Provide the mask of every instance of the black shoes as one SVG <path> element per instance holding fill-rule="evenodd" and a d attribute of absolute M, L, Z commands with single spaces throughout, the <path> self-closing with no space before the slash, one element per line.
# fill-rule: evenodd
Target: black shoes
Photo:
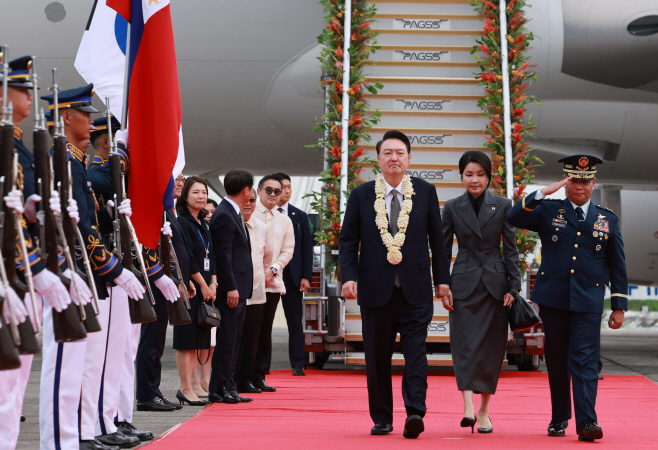
<path fill-rule="evenodd" d="M 148 441 L 154 439 L 154 434 L 150 431 L 143 431 L 138 429 L 133 425 L 128 422 L 124 421 L 122 422 L 115 422 L 115 425 L 121 433 L 127 436 L 135 437 L 142 441 Z"/>
<path fill-rule="evenodd" d="M 601 439 L 603 436 L 602 429 L 594 420 L 590 419 L 586 419 L 577 429 L 578 439 L 580 441 L 587 441 L 591 442 L 597 439 Z"/>
<path fill-rule="evenodd" d="M 186 398 L 180 390 L 178 390 L 176 394 L 176 398 L 180 401 L 180 405 L 184 405 L 184 403 L 188 403 L 191 406 L 204 406 L 209 404 L 211 402 L 207 401 L 193 401 Z"/>
<path fill-rule="evenodd" d="M 112 446 L 107 446 L 103 444 L 97 440 L 81 440 L 79 443 L 79 450 L 118 450 L 120 447 Z"/>
<path fill-rule="evenodd" d="M 491 426 L 486 428 L 482 427 L 478 427 L 478 433 L 484 434 L 488 434 L 493 432 L 493 427 L 492 422 L 490 416 L 489 418 L 490 423 L 491 421 Z"/>
<path fill-rule="evenodd" d="M 161 398 L 164 404 L 174 407 L 177 410 L 183 409 L 183 405 L 179 404 L 176 404 L 168 400 L 168 398 L 163 396 Z"/>
<path fill-rule="evenodd" d="M 388 435 L 393 431 L 393 427 L 392 424 L 387 424 L 377 423 L 371 430 L 371 435 Z"/>
<path fill-rule="evenodd" d="M 601 373 L 599 373 L 598 376 L 598 380 L 603 380 L 603 377 Z"/>
<path fill-rule="evenodd" d="M 264 380 L 256 380 L 253 384 L 255 387 L 259 389 L 263 392 L 275 392 L 277 388 L 267 385 Z"/>
<path fill-rule="evenodd" d="M 303 368 L 293 368 L 293 376 L 305 376 L 305 374 L 303 370 Z"/>
<path fill-rule="evenodd" d="M 231 396 L 232 396 L 240 402 L 243 403 L 245 403 L 253 401 L 253 399 L 249 397 L 241 397 L 236 390 L 233 390 L 229 391 L 229 392 Z"/>
<path fill-rule="evenodd" d="M 20 420 L 21 423 L 26 421 L 26 417 L 23 415 L 21 415 Z"/>
<path fill-rule="evenodd" d="M 177 409 L 174 405 L 169 405 L 164 402 L 164 400 L 158 397 L 156 397 L 149 401 L 137 401 L 137 411 L 153 411 L 157 412 L 168 411 L 173 411 Z"/>
<path fill-rule="evenodd" d="M 477 420 L 477 415 L 473 415 L 475 416 L 473 418 L 464 416 L 461 421 L 460 424 L 461 427 L 471 427 L 472 433 L 473 435 L 474 433 L 474 426 Z"/>
<path fill-rule="evenodd" d="M 234 398 L 225 388 L 221 388 L 219 393 L 215 393 L 213 392 L 209 393 L 209 401 L 213 403 L 219 403 L 236 404 L 241 402 L 238 398 Z"/>
<path fill-rule="evenodd" d="M 135 447 L 140 444 L 140 440 L 136 437 L 128 436 L 124 435 L 121 431 L 116 431 L 116 432 L 109 434 L 98 436 L 97 435 L 96 440 L 107 446 L 113 447 L 124 448 L 130 448 Z"/>
<path fill-rule="evenodd" d="M 418 415 L 412 415 L 406 418 L 405 427 L 403 433 L 403 437 L 411 439 L 417 438 L 424 430 L 424 423 L 422 418 Z"/>
<path fill-rule="evenodd" d="M 241 383 L 240 384 L 238 388 L 238 392 L 243 393 L 261 393 L 262 391 L 261 389 L 255 386 L 254 385 L 251 381 L 245 381 Z"/>
<path fill-rule="evenodd" d="M 568 421 L 551 421 L 548 427 L 548 436 L 559 437 L 565 437 L 565 431 L 568 426 Z"/>

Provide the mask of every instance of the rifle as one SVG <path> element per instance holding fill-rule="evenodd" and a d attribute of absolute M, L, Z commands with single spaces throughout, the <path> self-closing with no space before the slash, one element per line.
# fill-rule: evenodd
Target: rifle
<path fill-rule="evenodd" d="M 187 286 L 185 286 L 175 250 L 172 243 L 171 238 L 163 233 L 160 238 L 160 261 L 165 275 L 172 279 L 179 288 L 179 291 L 183 294 L 183 298 L 178 298 L 175 303 L 167 302 L 167 306 L 169 322 L 172 326 L 177 325 L 184 325 L 192 322 L 188 312 L 191 308 L 187 292 Z M 171 269 L 172 261 L 176 270 L 178 279 L 172 276 Z M 166 212 L 163 212 L 163 224 L 167 221 Z"/>
<path fill-rule="evenodd" d="M 112 135 L 110 102 L 109 98 L 106 98 L 106 115 L 108 122 L 108 135 L 110 147 L 109 162 L 111 193 L 111 198 L 115 204 L 114 209 L 115 238 L 120 238 L 114 244 L 114 254 L 121 260 L 123 267 L 133 273 L 147 289 L 147 296 L 137 300 L 129 300 L 129 309 L 132 324 L 153 322 L 158 319 L 153 306 L 155 302 L 146 271 L 142 253 L 142 247 L 138 240 L 133 226 L 128 216 L 119 213 L 118 209 L 121 202 L 126 199 L 124 176 L 120 157 L 117 151 L 115 142 Z M 133 262 L 133 245 L 135 251 L 135 255 L 141 267 L 138 271 Z M 118 231 L 116 226 L 118 222 Z"/>
<path fill-rule="evenodd" d="M 18 331 L 17 324 L 11 322 L 7 324 L 4 319 L 3 314 L 1 313 L 4 302 L 8 302 L 7 307 L 12 308 L 7 299 L 0 299 L 0 370 L 10 370 L 18 368 L 21 364 L 20 357 L 17 347 L 20 342 L 20 335 Z M 9 281 L 6 274 L 4 264 L 4 259 L 0 250 L 0 271 L 2 275 L 2 282 L 5 289 L 6 295 L 8 295 Z M 3 123 L 0 127 L 0 154 L 4 154 L 4 141 L 5 128 Z M 7 70 L 3 70 L 2 80 L 3 84 L 3 102 L 7 95 L 6 75 L 8 72 L 8 66 Z M 2 58 L 5 54 L 4 48 L 0 52 L 0 59 L 3 63 L 3 69 L 5 60 Z M 0 191 L 0 200 L 3 197 Z M 0 240 L 3 234 L 0 233 Z"/>
<path fill-rule="evenodd" d="M 3 204 L 0 220 L 2 224 L 2 251 L 4 258 L 6 275 L 9 284 L 24 302 L 26 293 L 30 293 L 34 318 L 37 330 L 33 329 L 31 321 L 27 320 L 17 326 L 20 336 L 20 343 L 16 343 L 21 354 L 37 354 L 40 350 L 35 334 L 39 332 L 41 327 L 37 312 L 36 301 L 29 259 L 23 233 L 22 216 L 17 212 Z M 12 121 L 13 109 L 11 103 L 7 104 L 8 86 L 7 46 L 3 50 L 3 76 L 2 87 L 3 91 L 2 108 L 2 135 L 0 165 L 0 196 L 4 195 L 4 190 L 11 191 L 16 189 L 18 157 L 14 147 L 14 127 Z M 23 257 L 25 284 L 20 280 L 16 268 L 16 240 Z"/>

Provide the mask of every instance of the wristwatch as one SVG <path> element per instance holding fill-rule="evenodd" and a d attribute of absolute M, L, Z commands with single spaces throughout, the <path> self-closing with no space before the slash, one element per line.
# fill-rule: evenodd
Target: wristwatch
<path fill-rule="evenodd" d="M 275 277 L 276 276 L 278 275 L 278 269 L 275 267 L 270 267 L 270 269 L 273 273 Z"/>

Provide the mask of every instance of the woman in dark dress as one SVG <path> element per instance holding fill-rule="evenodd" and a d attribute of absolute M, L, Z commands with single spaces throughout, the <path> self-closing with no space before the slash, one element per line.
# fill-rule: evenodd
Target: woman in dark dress
<path fill-rule="evenodd" d="M 487 190 L 491 177 L 491 162 L 484 152 L 471 150 L 464 153 L 459 162 L 460 172 L 466 193 L 445 203 L 442 218 L 444 236 L 449 259 L 452 255 L 453 235 L 457 237 L 458 251 L 451 275 L 450 295 L 442 300 L 445 308 L 450 311 L 449 317 L 451 350 L 458 389 L 462 391 L 464 402 L 464 417 L 461 422 L 461 427 L 472 427 L 479 420 L 478 433 L 491 433 L 493 428 L 489 414 L 490 400 L 496 389 L 507 345 L 508 325 L 508 308 L 514 300 L 509 289 L 520 290 L 521 286 L 518 251 L 516 244 L 516 229 L 507 222 L 506 214 L 512 206 L 512 200 L 492 194 Z M 481 394 L 481 404 L 476 416 L 473 402 L 473 393 Z M 501 238 L 504 246 L 501 255 Z"/>
<path fill-rule="evenodd" d="M 187 402 L 193 405 L 204 405 L 208 402 L 200 401 L 192 386 L 192 377 L 198 366 L 197 359 L 202 363 L 210 359 L 210 329 L 198 325 L 198 308 L 202 301 L 215 301 L 217 283 L 215 263 L 210 228 L 208 222 L 204 220 L 206 213 L 204 209 L 207 199 L 207 185 L 203 179 L 193 176 L 186 179 L 181 196 L 177 199 L 176 204 L 178 215 L 178 221 L 185 237 L 189 255 L 190 277 L 196 289 L 196 295 L 190 299 L 191 308 L 189 312 L 192 322 L 186 325 L 179 325 L 174 327 L 173 347 L 176 351 L 176 359 L 180 380 L 180 388 L 176 395 L 181 402 Z"/>

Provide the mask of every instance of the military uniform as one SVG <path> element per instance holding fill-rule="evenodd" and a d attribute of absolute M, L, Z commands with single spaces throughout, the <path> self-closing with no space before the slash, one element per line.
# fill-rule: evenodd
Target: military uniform
<path fill-rule="evenodd" d="M 552 421 L 565 422 L 571 418 L 570 382 L 573 383 L 573 394 L 576 422 L 579 427 L 587 420 L 597 421 L 595 407 L 598 379 L 598 361 L 600 346 L 600 331 L 606 285 L 610 284 L 613 310 L 627 310 L 628 287 L 623 244 L 617 215 L 609 209 L 588 202 L 580 208 L 569 200 L 544 199 L 540 191 L 536 191 L 517 202 L 507 215 L 508 221 L 514 226 L 538 232 L 542 243 L 542 259 L 532 294 L 532 301 L 540 305 L 540 311 L 546 335 L 545 353 L 552 399 Z M 597 165 L 603 161 L 587 155 L 563 158 L 566 175 L 579 179 L 594 179 Z"/>

